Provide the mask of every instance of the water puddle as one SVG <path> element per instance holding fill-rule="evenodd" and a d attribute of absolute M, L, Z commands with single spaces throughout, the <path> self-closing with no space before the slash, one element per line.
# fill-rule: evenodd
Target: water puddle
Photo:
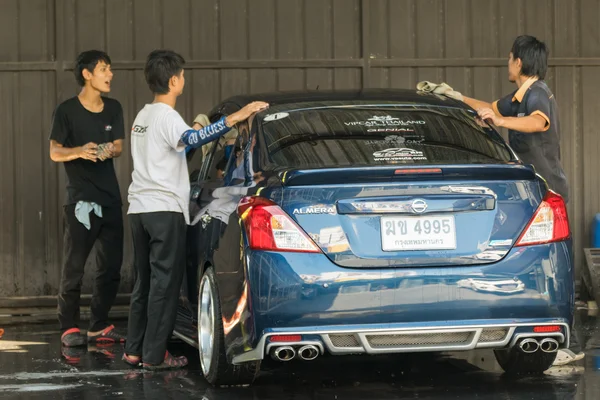
<path fill-rule="evenodd" d="M 63 385 L 55 384 L 25 384 L 21 385 L 0 385 L 0 392 L 38 392 L 45 391 L 62 390 L 75 388 L 83 386 L 83 384 L 61 384 Z"/>
<path fill-rule="evenodd" d="M 117 376 L 124 375 L 132 371 L 108 371 L 104 370 L 83 372 L 76 370 L 71 370 L 69 371 L 55 371 L 35 373 L 31 372 L 22 372 L 9 375 L 0 375 L 0 379 L 7 380 L 11 379 L 22 380 L 35 380 L 46 379 L 69 378 L 96 377 Z"/>

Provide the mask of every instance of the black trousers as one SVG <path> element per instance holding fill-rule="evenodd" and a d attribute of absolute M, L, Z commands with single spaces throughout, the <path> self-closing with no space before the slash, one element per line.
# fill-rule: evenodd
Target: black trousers
<path fill-rule="evenodd" d="M 91 304 L 91 315 L 89 327 L 89 331 L 99 331 L 109 326 L 108 315 L 117 295 L 121 277 L 120 273 L 123 257 L 123 220 L 121 207 L 102 207 L 102 218 L 96 216 L 93 210 L 90 214 L 90 227 L 89 231 L 75 216 L 75 204 L 64 207 L 63 212 L 64 225 L 63 264 L 58 300 L 58 315 L 61 331 L 78 326 L 80 310 L 80 296 L 85 264 L 94 245 L 97 244 L 96 271 Z"/>
<path fill-rule="evenodd" d="M 183 214 L 171 212 L 155 212 L 153 213 L 131 214 L 130 219 L 134 251 L 134 266 L 136 273 L 136 280 L 131 299 L 127 340 L 124 352 L 130 355 L 141 356 L 145 363 L 160 364 L 164 359 L 168 341 L 174 328 L 180 289 L 185 269 L 185 250 L 187 226 Z"/>

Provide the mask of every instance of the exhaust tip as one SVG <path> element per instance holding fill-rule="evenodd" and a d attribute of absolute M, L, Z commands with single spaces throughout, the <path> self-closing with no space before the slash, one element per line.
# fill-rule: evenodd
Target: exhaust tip
<path fill-rule="evenodd" d="M 554 339 L 550 338 L 545 338 L 547 339 L 543 339 L 540 343 L 540 349 L 545 352 L 548 353 L 553 353 L 558 351 L 559 347 L 559 343 Z"/>
<path fill-rule="evenodd" d="M 536 352 L 539 348 L 540 347 L 538 342 L 534 339 L 528 338 L 530 339 L 525 339 L 520 342 L 519 346 L 520 350 L 524 352 L 525 353 L 532 353 Z"/>
<path fill-rule="evenodd" d="M 271 357 L 277 361 L 289 361 L 293 359 L 295 357 L 296 353 L 294 349 L 290 346 L 283 346 L 275 348 L 271 351 Z"/>
<path fill-rule="evenodd" d="M 308 361 L 310 361 L 316 359 L 319 355 L 319 349 L 313 345 L 307 345 L 302 347 L 301 347 L 298 352 L 299 357 L 303 360 Z"/>

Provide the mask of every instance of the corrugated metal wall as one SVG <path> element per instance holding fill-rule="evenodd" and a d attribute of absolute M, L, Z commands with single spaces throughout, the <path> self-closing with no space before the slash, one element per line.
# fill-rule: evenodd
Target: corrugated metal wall
<path fill-rule="evenodd" d="M 48 160 L 48 137 L 51 115 L 56 103 L 76 94 L 76 87 L 71 71 L 77 52 L 93 48 L 107 50 L 113 60 L 114 79 L 112 96 L 123 102 L 127 126 L 138 111 L 151 97 L 143 79 L 142 66 L 147 53 L 155 48 L 166 47 L 180 52 L 188 60 L 186 90 L 177 107 L 187 120 L 210 109 L 220 99 L 237 93 L 308 88 L 413 87 L 418 80 L 444 80 L 467 95 L 492 101 L 513 88 L 506 78 L 506 59 L 514 36 L 523 33 L 534 34 L 551 46 L 551 69 L 548 79 L 561 108 L 563 158 L 573 191 L 570 209 L 579 266 L 583 261 L 581 248 L 588 245 L 591 218 L 600 208 L 600 137 L 595 133 L 600 125 L 600 1 L 591 0 L 130 0 L 0 0 L 0 281 L 0 296 L 35 296 L 56 294 L 59 283 L 62 241 L 61 207 L 65 182 L 63 167 Z M 124 200 L 130 179 L 131 161 L 128 146 L 116 165 Z M 126 225 L 126 251 L 122 291 L 129 292 L 132 280 L 129 229 Z M 87 275 L 84 287 L 88 293 L 91 274 Z"/>

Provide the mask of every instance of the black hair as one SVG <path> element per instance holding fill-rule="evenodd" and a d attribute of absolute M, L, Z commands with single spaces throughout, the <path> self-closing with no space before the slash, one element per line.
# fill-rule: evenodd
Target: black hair
<path fill-rule="evenodd" d="M 184 57 L 170 50 L 154 50 L 148 55 L 144 71 L 146 81 L 151 91 L 155 94 L 167 94 L 169 91 L 169 80 L 174 76 L 178 76 L 181 72 L 185 63 Z"/>
<path fill-rule="evenodd" d="M 107 53 L 97 50 L 88 50 L 90 51 L 85 51 L 79 54 L 76 60 L 74 71 L 75 78 L 78 84 L 83 87 L 85 84 L 85 80 L 83 76 L 83 70 L 87 70 L 92 74 L 98 63 L 102 61 L 108 65 L 111 65 L 111 60 Z"/>
<path fill-rule="evenodd" d="M 512 46 L 511 52 L 515 61 L 518 57 L 522 62 L 521 75 L 528 76 L 536 76 L 542 80 L 544 79 L 547 71 L 549 51 L 545 43 L 532 36 L 522 35 L 516 38 Z"/>

